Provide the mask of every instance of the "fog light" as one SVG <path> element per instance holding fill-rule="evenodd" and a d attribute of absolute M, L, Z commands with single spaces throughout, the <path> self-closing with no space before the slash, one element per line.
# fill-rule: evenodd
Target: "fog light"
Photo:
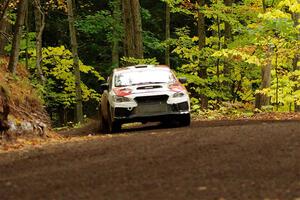
<path fill-rule="evenodd" d="M 127 102 L 131 101 L 129 98 L 120 96 L 114 96 L 114 101 L 117 102 L 121 103 L 122 102 Z"/>
<path fill-rule="evenodd" d="M 185 95 L 183 92 L 178 92 L 173 94 L 173 98 L 177 98 L 182 97 Z"/>

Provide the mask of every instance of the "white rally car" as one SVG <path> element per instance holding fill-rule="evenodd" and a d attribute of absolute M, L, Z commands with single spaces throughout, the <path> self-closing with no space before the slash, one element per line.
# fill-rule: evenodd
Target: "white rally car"
<path fill-rule="evenodd" d="M 106 132 L 114 132 L 120 130 L 123 123 L 136 122 L 140 122 L 145 123 L 151 121 L 160 121 L 164 123 L 170 123 L 174 122 L 182 126 L 188 126 L 191 120 L 190 113 L 190 101 L 188 93 L 184 86 L 181 84 L 186 82 L 186 78 L 177 78 L 169 67 L 158 65 L 137 65 L 128 67 L 115 69 L 108 79 L 108 83 L 102 85 L 104 92 L 103 92 L 99 106 L 100 120 L 100 128 Z"/>

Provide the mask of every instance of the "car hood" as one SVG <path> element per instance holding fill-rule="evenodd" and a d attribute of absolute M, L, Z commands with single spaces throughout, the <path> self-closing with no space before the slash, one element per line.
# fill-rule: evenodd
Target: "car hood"
<path fill-rule="evenodd" d="M 132 86 L 125 87 L 115 88 L 115 93 L 120 96 L 126 96 L 130 97 L 139 96 L 148 96 L 165 94 L 169 95 L 177 92 L 182 92 L 186 93 L 186 89 L 179 83 L 169 84 L 171 83 L 158 83 L 160 84 L 154 83 L 156 84 L 144 84 L 140 85 Z M 121 93 L 120 91 L 128 91 L 127 95 L 126 92 Z M 174 86 L 176 86 L 175 90 L 174 87 Z M 122 94 L 124 95 L 119 95 Z"/>

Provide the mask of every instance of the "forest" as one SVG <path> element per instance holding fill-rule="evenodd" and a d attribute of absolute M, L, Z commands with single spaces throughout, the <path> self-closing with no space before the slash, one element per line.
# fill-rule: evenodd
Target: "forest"
<path fill-rule="evenodd" d="M 187 77 L 186 87 L 190 93 L 192 110 L 195 115 L 210 115 L 214 112 L 225 114 L 241 114 L 250 115 L 256 112 L 300 112 L 300 106 L 300 24 L 300 0 L 99 0 L 0 0 L 0 64 L 14 80 L 18 80 L 20 67 L 25 70 L 30 84 L 36 91 L 36 95 L 41 101 L 55 125 L 63 125 L 70 121 L 82 122 L 83 118 L 95 115 L 101 94 L 101 85 L 114 68 L 137 64 L 165 64 L 175 71 L 177 75 Z M 5 85 L 4 81 L 0 85 Z"/>

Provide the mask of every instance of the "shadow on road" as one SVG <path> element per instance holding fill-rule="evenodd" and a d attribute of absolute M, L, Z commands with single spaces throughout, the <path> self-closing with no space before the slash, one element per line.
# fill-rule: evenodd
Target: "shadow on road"
<path fill-rule="evenodd" d="M 222 120 L 200 121 L 193 121 L 189 127 L 180 127 L 182 128 L 213 127 L 230 126 L 253 125 L 257 125 L 267 123 L 265 124 L 271 123 L 294 122 L 299 122 L 299 120 L 255 120 L 244 119 L 240 120 Z M 65 137 L 78 137 L 92 135 L 99 135 L 104 134 L 99 131 L 98 126 L 98 120 L 91 120 L 82 127 L 78 128 L 73 128 L 66 130 L 57 132 L 62 136 Z M 145 132 L 149 131 L 156 130 L 160 132 L 165 129 L 174 129 L 179 127 L 171 125 L 162 124 L 158 122 L 150 122 L 152 123 L 140 124 L 125 125 L 120 132 L 113 134 L 127 134 L 139 132 Z"/>
<path fill-rule="evenodd" d="M 60 131 L 58 132 L 61 136 L 66 137 L 76 137 L 92 135 L 99 135 L 104 134 L 99 131 L 98 125 L 98 121 L 96 120 L 91 120 L 86 124 L 82 127 L 78 128 L 73 128 L 66 130 Z M 152 123 L 142 124 L 127 124 L 123 126 L 121 131 L 113 134 L 120 134 L 137 132 L 141 132 L 153 130 L 158 130 L 162 129 L 171 128 L 171 126 L 164 125 L 158 122 L 150 122 Z"/>

